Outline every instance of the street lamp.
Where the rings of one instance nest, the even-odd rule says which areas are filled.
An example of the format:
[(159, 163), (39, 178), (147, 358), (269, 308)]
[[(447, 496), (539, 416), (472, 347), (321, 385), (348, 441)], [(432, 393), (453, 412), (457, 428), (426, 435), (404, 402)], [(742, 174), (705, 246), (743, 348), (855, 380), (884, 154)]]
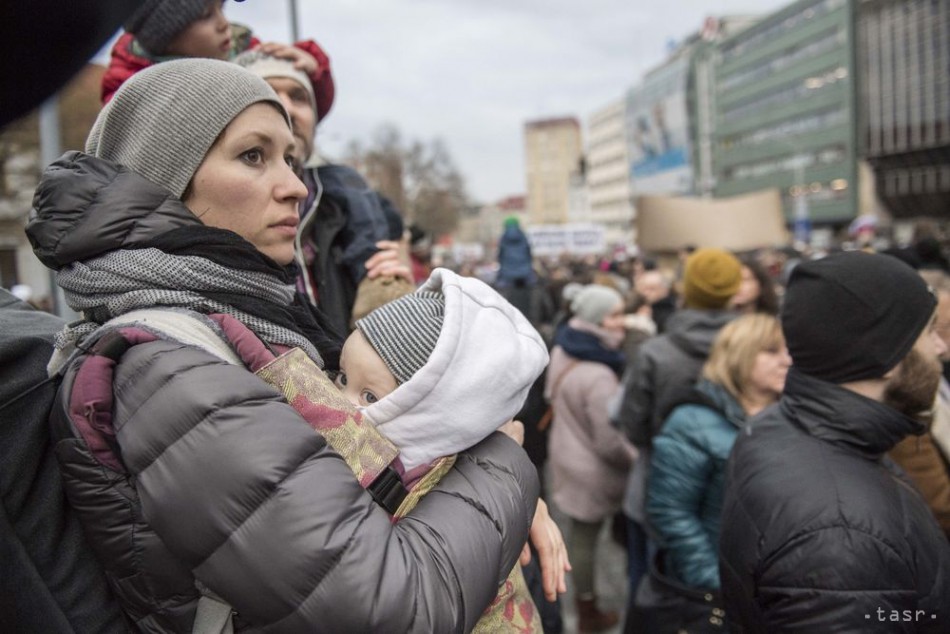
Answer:
[(291, 34), (291, 41), (296, 42), (300, 40), (299, 34), (298, 13), (296, 0), (288, 0), (289, 15)]
[(789, 194), (794, 197), (793, 218), (793, 235), (795, 242), (806, 244), (810, 243), (811, 231), (811, 224), (810, 211), (807, 194), (808, 188), (805, 182), (804, 169), (809, 162), (809, 158), (800, 147), (788, 141), (777, 140), (778, 144), (790, 149), (795, 152), (793, 156), (794, 178), (795, 183), (789, 189)]

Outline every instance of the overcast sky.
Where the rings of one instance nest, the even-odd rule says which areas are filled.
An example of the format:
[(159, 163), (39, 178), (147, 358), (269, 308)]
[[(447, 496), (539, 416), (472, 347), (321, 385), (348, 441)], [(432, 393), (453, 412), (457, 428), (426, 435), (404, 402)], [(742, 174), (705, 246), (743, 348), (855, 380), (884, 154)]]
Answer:
[[(700, 29), (706, 16), (765, 14), (792, 2), (788, 0), (669, 0), (657, 2), (601, 0), (298, 0), (300, 37), (316, 39), (331, 57), (337, 100), (318, 132), (318, 145), (331, 157), (339, 154), (350, 139), (366, 140), (381, 123), (393, 122), (407, 139), (443, 139), (465, 178), (470, 196), (481, 203), (525, 192), (522, 133), (524, 121), (555, 116), (577, 116), (584, 126), (591, 113), (619, 98), (649, 69), (663, 61), (668, 41), (681, 39)], [(248, 0), (242, 3), (227, 2), (224, 9), (231, 20), (249, 25), (262, 40), (290, 41), (291, 34), (287, 0)]]

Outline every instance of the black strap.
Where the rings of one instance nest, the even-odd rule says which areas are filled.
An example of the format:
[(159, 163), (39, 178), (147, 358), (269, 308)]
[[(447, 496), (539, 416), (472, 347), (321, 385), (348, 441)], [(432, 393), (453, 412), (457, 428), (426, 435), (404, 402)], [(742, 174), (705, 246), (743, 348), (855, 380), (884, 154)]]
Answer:
[(56, 384), (61, 378), (60, 373), (43, 380), (17, 395), (0, 405), (0, 412), (6, 409), (27, 396), (49, 384)]
[(127, 350), (133, 345), (118, 331), (110, 331), (97, 340), (90, 351), (92, 355), (104, 356), (118, 362)]
[(396, 512), (408, 493), (397, 471), (390, 464), (380, 474), (366, 489), (374, 500), (391, 515), (395, 515)]
[[(113, 331), (100, 338), (89, 352), (94, 355), (105, 356), (117, 362), (132, 345), (120, 333)], [(34, 385), (0, 405), (0, 411), (4, 410), (20, 400), (49, 384), (57, 384), (62, 378), (65, 368), (64, 366), (54, 375)]]

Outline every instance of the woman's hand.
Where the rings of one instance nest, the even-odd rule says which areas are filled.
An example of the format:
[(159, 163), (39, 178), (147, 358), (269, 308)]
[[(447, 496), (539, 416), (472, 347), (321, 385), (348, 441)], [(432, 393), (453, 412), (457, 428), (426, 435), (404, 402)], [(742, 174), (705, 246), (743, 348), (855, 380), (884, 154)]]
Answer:
[[(529, 533), (529, 539), (537, 551), (542, 575), (542, 581), (545, 598), (550, 602), (556, 601), (557, 594), (566, 592), (565, 573), (572, 569), (560, 530), (548, 513), (547, 504), (539, 498), (534, 518)], [(519, 560), (522, 566), (531, 561), (531, 552), (528, 544), (526, 544)]]
[(302, 71), (309, 76), (311, 75), (318, 69), (319, 65), (315, 57), (309, 53), (293, 46), (275, 42), (261, 43), (258, 50), (268, 55), (293, 62), (294, 68)]
[(409, 265), (402, 258), (399, 241), (378, 241), (376, 245), (380, 250), (366, 260), (367, 278), (372, 279), (385, 275), (402, 278), (410, 283), (414, 283)]

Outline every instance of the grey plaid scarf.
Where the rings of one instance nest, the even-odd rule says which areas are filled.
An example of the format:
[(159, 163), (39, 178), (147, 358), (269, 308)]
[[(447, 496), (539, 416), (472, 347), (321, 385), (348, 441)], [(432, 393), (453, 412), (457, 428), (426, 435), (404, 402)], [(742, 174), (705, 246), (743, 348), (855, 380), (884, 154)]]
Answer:
[(203, 313), (222, 313), (235, 317), (267, 343), (301, 348), (321, 369), (325, 364), (313, 344), (300, 333), (207, 297), (202, 293), (228, 293), (251, 296), (286, 307), (294, 301), (294, 287), (267, 273), (229, 268), (199, 256), (170, 255), (156, 248), (113, 251), (99, 257), (65, 266), (57, 274), (57, 282), (63, 288), (68, 306), (83, 313), (84, 321), (68, 325), (57, 337), (55, 345), (59, 351), (75, 344), (108, 320), (136, 309), (156, 307), (174, 307), (191, 309)]

